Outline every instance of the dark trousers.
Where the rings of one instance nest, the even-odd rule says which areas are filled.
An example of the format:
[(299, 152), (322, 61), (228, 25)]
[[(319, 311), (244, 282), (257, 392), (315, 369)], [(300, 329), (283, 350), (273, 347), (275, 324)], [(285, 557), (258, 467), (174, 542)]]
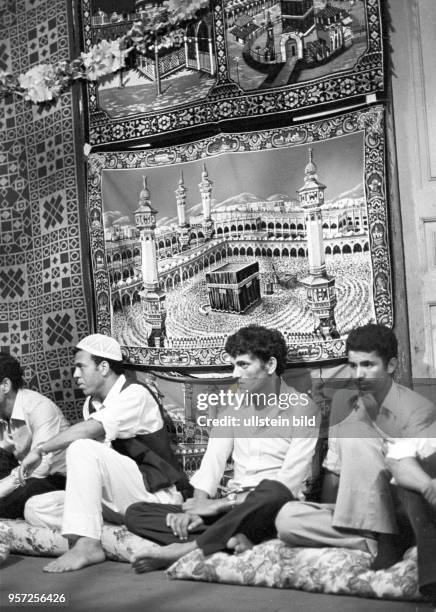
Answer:
[[(420, 592), (424, 595), (436, 598), (436, 511), (419, 493), (399, 487), (399, 494), (401, 501), (411, 523), (416, 539), (418, 554), (418, 580)], [(428, 475), (435, 479), (436, 475), (436, 453), (423, 461), (421, 465)]]
[(61, 490), (65, 489), (65, 485), (66, 479), (64, 475), (56, 473), (43, 478), (28, 478), (23, 486), (20, 486), (9, 494), (0, 500), (0, 518), (8, 518), (12, 519), (24, 517), (24, 507), (27, 500), (33, 496), (57, 490)]
[[(194, 540), (206, 556), (226, 549), (227, 542), (235, 534), (242, 533), (254, 544), (276, 537), (275, 518), (282, 506), (295, 498), (286, 486), (277, 481), (263, 480), (253, 491), (249, 493), (243, 503), (236, 506), (227, 513), (216, 516), (206, 518), (210, 524), (203, 527), (202, 533), (198, 534), (191, 533), (188, 537), (188, 542)], [(130, 531), (142, 537), (157, 543), (167, 545), (173, 543), (180, 543), (180, 539), (174, 535), (166, 524), (166, 517), (168, 513), (183, 512), (181, 506), (175, 505), (140, 502), (132, 505), (126, 510), (125, 523)]]
[(9, 475), (12, 470), (13, 469), (18, 466), (18, 462), (13, 454), (1, 448), (0, 449), (0, 479), (2, 479)]

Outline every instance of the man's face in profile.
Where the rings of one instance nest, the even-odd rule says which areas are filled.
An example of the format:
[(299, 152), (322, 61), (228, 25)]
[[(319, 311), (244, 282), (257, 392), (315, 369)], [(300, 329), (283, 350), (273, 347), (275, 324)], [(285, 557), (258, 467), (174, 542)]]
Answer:
[(234, 358), (231, 357), (231, 362), (233, 366), (233, 376), (238, 377), (238, 390), (241, 392), (247, 391), (252, 393), (261, 391), (270, 381), (271, 375), (268, 368), (268, 365), (257, 357), (250, 353), (246, 353), (237, 356)]
[(83, 350), (79, 350), (75, 356), (73, 377), (74, 377), (79, 388), (81, 389), (85, 396), (97, 394), (104, 382), (104, 378), (101, 372), (101, 363), (97, 365), (92, 358), (91, 354)]

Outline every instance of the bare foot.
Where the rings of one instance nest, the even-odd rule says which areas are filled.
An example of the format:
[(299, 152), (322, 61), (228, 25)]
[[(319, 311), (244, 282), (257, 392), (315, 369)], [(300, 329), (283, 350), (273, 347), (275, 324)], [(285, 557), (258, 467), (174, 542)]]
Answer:
[(106, 557), (99, 540), (85, 537), (81, 537), (76, 542), (73, 547), (57, 559), (53, 561), (43, 568), (43, 572), (58, 573), (77, 570), (89, 565), (96, 564), (104, 561)]
[(227, 549), (233, 549), (236, 554), (240, 554), (248, 550), (253, 548), (253, 544), (243, 533), (239, 533), (230, 538), (226, 545)]
[(184, 555), (196, 549), (198, 544), (194, 541), (183, 543), (176, 543), (161, 547), (146, 545), (133, 554), (130, 560), (133, 568), (136, 573), (142, 573), (165, 568), (169, 566)]

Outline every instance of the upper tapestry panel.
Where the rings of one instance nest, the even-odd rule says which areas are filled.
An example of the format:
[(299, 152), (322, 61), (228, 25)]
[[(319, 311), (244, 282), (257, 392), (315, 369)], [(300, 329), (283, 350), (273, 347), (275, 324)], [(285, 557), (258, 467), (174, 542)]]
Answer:
[(95, 60), (97, 46), (104, 41), (115, 41), (128, 51), (125, 67), (88, 85), (89, 140), (91, 144), (132, 141), (208, 125), (230, 119), (244, 119), (279, 112), (298, 112), (314, 108), (325, 110), (326, 105), (350, 99), (357, 103), (369, 94), (384, 91), (382, 28), (379, 0), (211, 0), (209, 7), (199, 0), (184, 1), (186, 5), (202, 6), (187, 20), (182, 0), (147, 5), (143, 0), (82, 0), (84, 48)]

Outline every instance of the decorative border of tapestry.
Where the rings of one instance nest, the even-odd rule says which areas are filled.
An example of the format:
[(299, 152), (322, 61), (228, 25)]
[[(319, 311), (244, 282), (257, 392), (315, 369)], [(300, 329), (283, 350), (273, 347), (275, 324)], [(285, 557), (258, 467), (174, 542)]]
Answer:
[(201, 10), (195, 19), (182, 23), (167, 34), (155, 36), (151, 44), (140, 45), (140, 13), (104, 12), (100, 6), (114, 7), (114, 0), (82, 0), (83, 42), (85, 52), (102, 40), (135, 40), (125, 68), (88, 85), (89, 141), (91, 145), (131, 141), (208, 125), (231, 119), (244, 119), (268, 115), (273, 113), (296, 112), (354, 99), (360, 101), (367, 95), (384, 91), (383, 47), (380, 0), (331, 0), (326, 6), (319, 0), (242, 0), (238, 2), (211, 0), (210, 8)]
[(287, 340), (289, 362), (315, 362), (344, 358), (345, 338), (353, 327), (373, 321), (393, 326), (393, 312), (386, 204), (383, 107), (376, 106), (297, 126), (250, 132), (225, 134), (182, 145), (151, 150), (94, 153), (89, 156), (88, 202), (97, 330), (114, 336), (124, 347), (132, 363), (161, 367), (221, 367), (229, 363), (223, 347), (227, 336), (243, 326), (255, 323), (280, 329)]

